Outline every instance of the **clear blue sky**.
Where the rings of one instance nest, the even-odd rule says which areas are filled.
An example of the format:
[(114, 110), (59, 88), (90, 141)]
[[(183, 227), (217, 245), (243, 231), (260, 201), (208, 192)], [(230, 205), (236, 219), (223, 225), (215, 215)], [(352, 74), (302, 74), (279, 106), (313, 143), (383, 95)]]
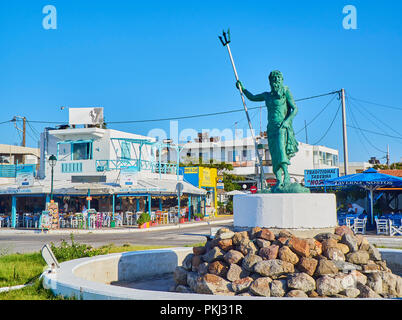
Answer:
[[(278, 69), (284, 73), (285, 81), (296, 99), (343, 89), (352, 97), (399, 108), (395, 109), (364, 103), (347, 104), (347, 122), (352, 126), (354, 117), (361, 128), (401, 138), (388, 137), (365, 132), (364, 138), (357, 129), (348, 128), (349, 148), (349, 161), (367, 161), (370, 156), (383, 157), (389, 143), (392, 163), (402, 158), (402, 59), (402, 23), (400, 17), (402, 6), (401, 1), (188, 1), (122, 1), (30, 0), (26, 1), (1, 1), (0, 8), (0, 122), (19, 115), (35, 121), (68, 121), (67, 110), (61, 110), (60, 106), (80, 107), (101, 106), (105, 108), (105, 121), (141, 120), (221, 111), (242, 108), (228, 56), (217, 37), (223, 28), (230, 27), (232, 35), (231, 47), (240, 78), (247, 89), (254, 93), (269, 90), (267, 76), (271, 70)], [(247, 128), (244, 112), (227, 115), (179, 121), (179, 130), (192, 127), (196, 130), (234, 128), (234, 122), (238, 122), (237, 128)], [(331, 96), (298, 102), (299, 112), (294, 122), (295, 131), (303, 129), (305, 119), (308, 123), (330, 101)], [(335, 99), (323, 113), (308, 128), (308, 143), (315, 143), (324, 135), (338, 109), (339, 101)], [(341, 112), (320, 144), (339, 149), (342, 161)], [(169, 129), (169, 122), (108, 125), (115, 129), (145, 134), (154, 128)], [(42, 8), (49, 3), (57, 8), (57, 30), (45, 30), (42, 26)], [(357, 10), (357, 30), (345, 30), (342, 26), (343, 6), (353, 4)], [(22, 142), (12, 123), (0, 124), (0, 143), (10, 144)], [(36, 135), (28, 127), (27, 145), (37, 146)], [(257, 111), (251, 111), (254, 127), (259, 130), (261, 114)], [(33, 123), (34, 129), (40, 133), (47, 124)], [(296, 137), (305, 143), (305, 134), (302, 130)], [(266, 110), (262, 115), (262, 124), (266, 126)], [(249, 108), (261, 104), (248, 101)]]

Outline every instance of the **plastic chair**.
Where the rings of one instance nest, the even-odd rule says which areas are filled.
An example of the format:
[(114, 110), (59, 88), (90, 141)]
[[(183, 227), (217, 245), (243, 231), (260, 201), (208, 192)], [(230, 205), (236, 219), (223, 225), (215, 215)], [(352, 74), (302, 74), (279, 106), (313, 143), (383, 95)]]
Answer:
[(366, 217), (363, 219), (356, 218), (354, 221), (352, 229), (353, 230), (355, 234), (362, 233), (360, 234), (365, 234), (366, 230), (366, 227), (367, 217)]
[(378, 219), (376, 216), (375, 220), (376, 224), (376, 230), (377, 234), (386, 234), (386, 235), (390, 234), (389, 221), (388, 219)]

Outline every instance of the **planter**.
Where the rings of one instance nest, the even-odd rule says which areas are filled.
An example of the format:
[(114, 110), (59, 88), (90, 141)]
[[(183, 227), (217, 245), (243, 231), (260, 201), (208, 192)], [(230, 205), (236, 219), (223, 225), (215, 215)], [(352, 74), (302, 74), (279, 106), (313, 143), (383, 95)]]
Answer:
[(153, 222), (152, 221), (151, 226), (157, 226), (157, 222)]
[(142, 224), (141, 225), (140, 223), (139, 228), (143, 229), (144, 228), (149, 228), (149, 224), (151, 223), (147, 222)]

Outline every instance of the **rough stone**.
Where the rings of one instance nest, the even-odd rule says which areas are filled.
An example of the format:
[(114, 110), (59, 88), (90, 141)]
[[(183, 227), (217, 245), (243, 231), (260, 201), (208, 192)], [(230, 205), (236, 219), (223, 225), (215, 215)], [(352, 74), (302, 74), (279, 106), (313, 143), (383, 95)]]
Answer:
[(350, 288), (346, 289), (340, 292), (342, 294), (349, 298), (355, 298), (359, 296), (360, 292), (360, 290), (356, 288)]
[(338, 260), (345, 261), (345, 257), (343, 253), (339, 248), (335, 247), (330, 247), (323, 251), (324, 256), (331, 260)]
[(230, 264), (235, 263), (239, 263), (244, 257), (244, 255), (240, 252), (236, 250), (229, 250), (224, 256), (224, 260), (228, 263)]
[(198, 273), (201, 275), (206, 275), (204, 274), (208, 273), (208, 263), (206, 262), (201, 263), (198, 267)]
[(262, 239), (258, 239), (258, 237), (255, 241), (255, 245), (256, 244), (258, 248), (262, 248), (267, 247), (271, 245), (271, 242), (267, 240)]
[(279, 246), (277, 245), (271, 245), (267, 247), (265, 247), (260, 249), (258, 253), (261, 258), (265, 260), (276, 259), (278, 255)]
[(248, 277), (250, 274), (250, 272), (246, 271), (236, 264), (230, 264), (226, 277), (229, 281), (235, 281), (245, 277)]
[(200, 276), (199, 276), (197, 272), (188, 272), (187, 275), (187, 286), (194, 292), (196, 291), (197, 285), (198, 280)]
[(214, 247), (201, 257), (203, 258), (203, 260), (209, 263), (210, 263), (217, 260), (223, 260), (223, 259), (225, 252), (221, 249), (218, 247)]
[(198, 271), (198, 269), (199, 265), (203, 262), (201, 256), (199, 255), (194, 255), (192, 258), (191, 263), (192, 269), (190, 270), (194, 271)]
[(334, 233), (337, 235), (341, 236), (341, 237), (345, 234), (355, 235), (354, 234), (354, 233), (348, 226), (344, 225), (345, 226), (337, 226), (335, 229)]
[(283, 237), (290, 238), (294, 237), (293, 233), (290, 231), (286, 229), (281, 229), (283, 230), (280, 230), (278, 234), (278, 238)]
[(290, 275), (287, 280), (287, 284), (288, 288), (292, 289), (301, 290), (305, 292), (311, 291), (316, 289), (316, 285), (315, 280), (311, 276), (306, 273), (295, 273), (291, 275)]
[(317, 266), (315, 273), (318, 277), (319, 276), (331, 274), (335, 274), (338, 272), (338, 268), (336, 266), (333, 261), (324, 259), (320, 259)]
[(233, 243), (233, 245), (238, 245), (243, 242), (247, 240), (251, 240), (249, 238), (248, 232), (247, 231), (243, 231), (241, 232), (236, 232), (233, 237), (232, 239)]
[(265, 228), (260, 231), (256, 233), (256, 237), (259, 238), (270, 241), (274, 241), (275, 240), (275, 236), (273, 232), (270, 230)]
[(232, 284), (232, 290), (236, 293), (242, 293), (248, 290), (250, 286), (254, 280), (250, 277), (246, 277), (238, 280), (233, 281)]
[(253, 272), (254, 270), (254, 265), (259, 262), (263, 260), (263, 258), (257, 255), (253, 254), (249, 254), (244, 257), (242, 264), (243, 269), (248, 270), (246, 271)]
[(237, 247), (238, 251), (240, 251), (244, 256), (250, 253), (255, 254), (256, 254), (257, 250), (253, 241), (248, 240), (240, 243)]
[(256, 273), (258, 273), (263, 276), (273, 277), (277, 277), (283, 274), (289, 273), (293, 273), (294, 271), (294, 267), (291, 263), (277, 259), (274, 259), (270, 260), (264, 260), (255, 264), (254, 269)]
[(358, 265), (352, 264), (352, 263), (340, 260), (335, 260), (331, 261), (333, 262), (340, 272), (342, 272), (346, 273), (353, 270), (362, 270), (362, 267)]
[(360, 265), (367, 264), (369, 259), (369, 253), (366, 251), (359, 250), (350, 253), (346, 255), (346, 260), (351, 263)]
[(286, 295), (286, 297), (293, 297), (304, 298), (308, 298), (308, 296), (304, 291), (300, 290), (293, 290), (289, 291)]
[(289, 242), (289, 247), (297, 254), (304, 257), (308, 257), (310, 254), (310, 248), (307, 240), (295, 237), (293, 237)]
[(217, 275), (221, 277), (226, 277), (226, 275), (228, 271), (228, 266), (225, 262), (221, 261), (215, 261), (211, 263), (210, 263), (208, 267), (208, 272), (212, 274)]
[(193, 253), (196, 255), (202, 255), (206, 253), (206, 249), (205, 246), (196, 246), (198, 247), (193, 247)]
[(356, 283), (357, 284), (361, 284), (365, 285), (367, 282), (367, 277), (363, 274), (357, 270), (352, 270), (350, 273), (353, 277)]
[(210, 274), (206, 274), (198, 279), (196, 288), (196, 292), (202, 294), (226, 294), (232, 292), (231, 287), (231, 283), (220, 277), (216, 275)]
[(249, 235), (250, 239), (255, 239), (258, 232), (259, 232), (263, 229), (260, 227), (254, 227), (250, 230)]
[(315, 272), (316, 268), (318, 264), (318, 260), (314, 259), (316, 258), (307, 257), (309, 258), (301, 257), (297, 267), (300, 271), (304, 272), (311, 276), (313, 276)]
[(320, 296), (330, 296), (338, 293), (343, 290), (343, 289), (339, 281), (328, 275), (324, 275), (316, 280), (317, 292)]
[(382, 257), (381, 258), (381, 253), (379, 251), (374, 245), (370, 244), (369, 243), (369, 247), (367, 251), (368, 251), (370, 259), (371, 259), (375, 261), (381, 261)]
[(381, 296), (379, 295), (373, 290), (369, 287), (365, 285), (361, 284), (359, 284), (358, 283), (357, 288), (360, 292), (359, 296), (357, 297), (362, 298), (381, 298)]
[(269, 297), (270, 295), (270, 284), (272, 280), (271, 278), (267, 277), (262, 277), (253, 281), (249, 288), (250, 292), (256, 295), (261, 296)]
[(341, 242), (345, 244), (350, 248), (348, 249), (352, 252), (354, 252), (358, 251), (358, 245), (357, 238), (353, 235), (351, 235), (347, 233), (345, 233), (342, 237)]
[(270, 284), (270, 296), (273, 297), (282, 297), (286, 294), (287, 288), (287, 281), (284, 279), (280, 279), (276, 280), (273, 280)]
[(217, 243), (219, 247), (220, 248), (225, 251), (228, 251), (234, 248), (233, 247), (232, 239), (222, 239), (224, 240), (219, 240)]
[(192, 259), (194, 256), (194, 254), (188, 254), (185, 258), (182, 263), (182, 267), (188, 271), (191, 271), (192, 269)]
[(338, 274), (334, 276), (334, 279), (339, 282), (340, 285), (343, 291), (349, 288), (353, 288), (356, 286), (356, 282), (354, 277), (350, 274)]
[(282, 246), (279, 250), (278, 255), (279, 259), (293, 264), (294, 265), (298, 263), (299, 261), (299, 257), (287, 246)]
[[(216, 240), (220, 240), (231, 239), (234, 235), (235, 233), (233, 231), (229, 230), (224, 232), (219, 233), (217, 232), (216, 236), (215, 234), (215, 238)], [(223, 229), (222, 227), (221, 231)]]
[(314, 238), (315, 239), (320, 242), (322, 242), (324, 240), (329, 239), (331, 238), (337, 240), (335, 241), (339, 241), (341, 238), (342, 237), (338, 235), (333, 233), (322, 233), (315, 235)]
[(341, 243), (337, 243), (336, 248), (340, 249), (344, 255), (348, 253), (350, 251), (348, 246), (345, 244)]
[(180, 266), (177, 266), (174, 271), (173, 276), (174, 279), (176, 284), (181, 285), (187, 285), (187, 275), (188, 271), (184, 268)]
[(336, 247), (338, 243), (335, 239), (331, 238), (327, 239), (326, 239), (321, 242), (322, 246), (322, 250), (325, 252), (328, 248), (335, 247)]

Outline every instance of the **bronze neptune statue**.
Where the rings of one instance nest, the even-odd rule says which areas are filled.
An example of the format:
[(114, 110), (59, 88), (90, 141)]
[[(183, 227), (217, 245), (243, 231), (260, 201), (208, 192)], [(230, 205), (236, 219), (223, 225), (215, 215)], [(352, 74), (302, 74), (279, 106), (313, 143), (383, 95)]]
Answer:
[(240, 81), (236, 81), (236, 87), (241, 90), (250, 101), (265, 101), (268, 113), (268, 120), (267, 131), (268, 145), (272, 160), (273, 171), (277, 180), (276, 185), (269, 190), (265, 190), (265, 192), (282, 193), (309, 193), (309, 189), (305, 188), (297, 183), (291, 183), (288, 168), (290, 164), (290, 159), (298, 152), (298, 143), (295, 137), (292, 122), (298, 110), (289, 88), (283, 84), (283, 74), (279, 71), (275, 70), (270, 73), (269, 80), (271, 91), (254, 95), (244, 87)]

